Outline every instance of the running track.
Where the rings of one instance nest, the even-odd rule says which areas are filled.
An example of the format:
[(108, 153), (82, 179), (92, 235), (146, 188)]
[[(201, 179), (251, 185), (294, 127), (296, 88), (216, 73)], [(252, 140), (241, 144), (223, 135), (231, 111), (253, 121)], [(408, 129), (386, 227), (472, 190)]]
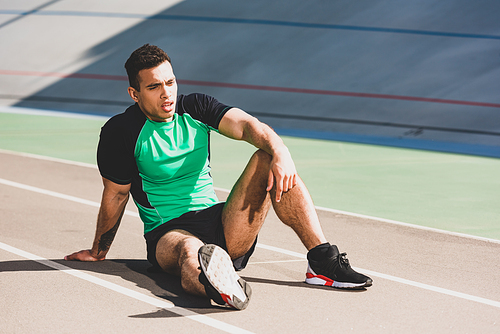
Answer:
[[(259, 247), (242, 275), (252, 285), (254, 293), (251, 304), (244, 312), (233, 312), (210, 306), (205, 300), (188, 296), (180, 290), (178, 279), (165, 274), (147, 273), (148, 264), (144, 259), (144, 242), (140, 236), (141, 225), (134, 207), (129, 206), (107, 261), (100, 263), (63, 262), (63, 256), (77, 248), (88, 247), (92, 234), (91, 230), (99, 204), (100, 183), (95, 166), (67, 161), (4, 151), (0, 152), (2, 176), (0, 180), (0, 192), (9, 197), (1, 203), (2, 236), (0, 242), (0, 275), (4, 284), (18, 288), (0, 290), (3, 310), (2, 327), (9, 332), (87, 332), (91, 330), (129, 333), (146, 328), (153, 333), (162, 331), (205, 332), (255, 333), (260, 332), (300, 332), (313, 329), (320, 332), (331, 330), (333, 320), (338, 331), (371, 332), (401, 331), (408, 332), (494, 332), (498, 325), (499, 291), (493, 288), (498, 278), (498, 242), (401, 225), (335, 212), (318, 210), (327, 236), (348, 251), (353, 265), (374, 277), (374, 286), (365, 291), (351, 292), (309, 286), (303, 283), (305, 266), (304, 250), (292, 232), (280, 224), (274, 214), (270, 215), (259, 237)], [(455, 256), (456, 252), (465, 249), (480, 256)], [(228, 192), (219, 188), (218, 194), (222, 199)], [(482, 283), (476, 285), (478, 274)]]
[[(353, 21), (370, 5), (366, 24), (336, 24), (319, 19), (325, 11), (318, 10), (307, 20), (299, 20), (291, 8), (300, 8), (302, 2), (289, 2), (289, 7), (272, 8), (272, 2), (251, 2), (255, 6), (243, 12), (232, 2), (187, 0), (169, 8), (124, 1), (87, 2), (78, 10), (79, 3), (53, 0), (43, 4), (27, 1), (2, 10), (0, 27), (2, 70), (43, 73), (35, 76), (2, 74), (0, 90), (4, 104), (60, 110), (92, 112), (92, 104), (68, 104), (69, 100), (117, 101), (114, 112), (130, 102), (115, 92), (123, 91), (122, 65), (114, 65), (147, 39), (161, 45), (175, 45), (174, 52), (184, 84), (200, 88), (263, 113), (269, 109), (281, 115), (297, 117), (303, 110), (293, 110), (297, 96), (307, 104), (324, 101), (311, 107), (309, 115), (321, 120), (326, 117), (378, 123), (408, 124), (415, 135), (420, 128), (406, 122), (414, 103), (428, 107), (417, 114), (418, 125), (460, 128), (456, 115), (474, 115), (469, 130), (497, 133), (494, 123), (498, 101), (493, 79), (488, 87), (473, 73), (465, 81), (447, 74), (481, 71), (481, 77), (491, 78), (492, 70), (475, 64), (491, 64), (489, 49), (498, 41), (498, 33), (481, 28), (495, 10), (496, 2), (464, 4), (445, 16), (441, 9), (451, 2), (431, 2), (429, 14), (415, 8), (402, 24), (392, 12), (380, 16), (386, 1), (346, 3), (345, 12), (353, 11), (351, 5), (362, 6), (352, 15)], [(95, 168), (43, 158), (2, 152), (0, 162), (1, 225), (0, 270), (2, 286), (0, 307), (3, 311), (0, 326), (8, 332), (168, 332), (327, 332), (436, 332), (498, 332), (498, 243), (330, 211), (319, 210), (328, 237), (348, 253), (353, 265), (373, 275), (375, 285), (367, 291), (352, 293), (312, 287), (304, 285), (304, 251), (297, 239), (270, 215), (260, 237), (260, 246), (243, 275), (254, 288), (252, 303), (244, 312), (225, 311), (182, 293), (177, 278), (147, 272), (140, 224), (131, 207), (123, 222), (108, 261), (96, 264), (68, 263), (61, 260), (68, 252), (90, 246), (101, 187)], [(340, 74), (352, 56), (342, 51), (355, 51), (354, 66), (346, 66), (346, 75), (334, 85), (320, 77), (330, 63), (341, 64), (334, 72)], [(244, 71), (259, 72), (238, 60), (249, 61), (247, 44), (269, 58), (257, 57), (261, 75), (258, 80)], [(315, 60), (304, 64), (300, 84), (286, 74), (294, 70), (297, 61), (310, 58)], [(410, 89), (395, 79), (408, 78), (422, 81), (430, 91)], [(435, 24), (415, 29), (412, 22), (424, 22), (435, 14), (446, 29), (435, 29)], [(220, 57), (231, 75), (210, 70)], [(436, 46), (450, 46), (451, 59), (445, 53), (424, 53)], [(91, 80), (78, 75), (117, 75), (114, 80)], [(435, 121), (442, 110), (453, 111), (438, 122), (421, 124), (427, 117)], [(214, 53), (206, 41), (220, 40), (226, 43)], [(426, 67), (424, 62), (444, 56), (438, 67)], [(389, 118), (372, 119), (370, 115), (383, 114), (384, 107), (392, 112)], [(463, 17), (459, 30), (446, 18)], [(466, 90), (443, 93), (456, 82)], [(466, 50), (482, 51), (471, 55), (479, 60), (469, 63)], [(369, 96), (339, 96), (353, 92), (367, 92)], [(321, 2), (311, 2), (303, 11), (308, 13)], [(396, 70), (391, 66), (394, 59), (405, 63)], [(324, 106), (339, 105), (341, 115)], [(183, 67), (182, 59), (201, 66)], [(374, 49), (358, 49), (374, 40)], [(373, 64), (362, 61), (364, 54), (374, 60)], [(382, 92), (392, 85), (397, 94)], [(423, 67), (408, 68), (420, 60)], [(97, 104), (96, 110), (106, 109), (106, 104)], [(442, 98), (429, 98), (437, 91)], [(407, 14), (394, 5), (397, 14)], [(367, 114), (349, 114), (358, 109)], [(363, 84), (371, 78), (375, 86)], [(357, 89), (343, 88), (360, 83)], [(290, 64), (282, 54), (293, 57)], [(434, 101), (405, 100), (428, 98)], [(387, 47), (388, 53), (376, 53)], [(111, 35), (101, 38), (118, 26)], [(199, 50), (212, 51), (208, 56)], [(472, 23), (470, 17), (481, 18)]]

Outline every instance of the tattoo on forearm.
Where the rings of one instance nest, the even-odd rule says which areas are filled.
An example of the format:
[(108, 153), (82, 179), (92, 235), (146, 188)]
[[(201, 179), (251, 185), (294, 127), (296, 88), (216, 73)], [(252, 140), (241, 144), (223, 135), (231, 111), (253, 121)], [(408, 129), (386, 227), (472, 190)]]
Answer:
[(108, 251), (113, 241), (116, 234), (121, 221), (123, 214), (123, 210), (115, 225), (109, 230), (101, 235), (101, 236), (98, 243), (98, 254), (99, 254), (103, 251)]

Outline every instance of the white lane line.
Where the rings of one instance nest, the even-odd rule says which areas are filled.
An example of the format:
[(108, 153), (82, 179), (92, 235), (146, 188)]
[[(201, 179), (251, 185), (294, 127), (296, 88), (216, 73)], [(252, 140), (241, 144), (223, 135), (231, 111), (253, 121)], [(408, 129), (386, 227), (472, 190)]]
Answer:
[[(383, 218), (355, 213), (351, 212), (328, 208), (318, 206), (314, 206), (317, 210), (340, 214), (355, 217), (396, 225), (422, 230), (466, 238), (500, 244), (500, 240), (455, 232), (429, 227), (407, 223)], [(97, 165), (78, 162), (62, 159), (27, 153), (17, 152), (8, 150), (0, 149), (0, 153), (14, 155), (42, 160), (51, 161), (73, 165), (97, 169)], [(228, 193), (230, 192), (230, 190), (218, 187), (214, 187), (215, 190)]]
[[(459, 292), (434, 286), (405, 279), (394, 276), (360, 268), (352, 267), (357, 271), (361, 272), (370, 276), (376, 277), (400, 283), (435, 292), (459, 298), (484, 304), (495, 307), (500, 308), (500, 302)], [(278, 248), (257, 243), (257, 247), (281, 253), (298, 257), (302, 259), (306, 257), (306, 255)]]
[(33, 254), (0, 242), (0, 248), (6, 251), (49, 267), (92, 283), (146, 303), (159, 308), (167, 309), (169, 311), (184, 317), (201, 323), (229, 333), (253, 333), (246, 330), (200, 314), (176, 306), (171, 302), (152, 297), (107, 281), (91, 275), (71, 268), (61, 264)]
[(247, 264), (249, 265), (260, 264), (268, 264), (285, 263), (300, 262), (304, 262), (307, 260), (305, 259), (298, 259), (296, 260), (285, 260), (267, 261), (261, 261), (255, 262), (251, 261)]
[(260, 243), (257, 243), (257, 246), (260, 248), (277, 252), (288, 255), (296, 257), (303, 259), (307, 259), (305, 254), (302, 254), (297, 252), (291, 251), (276, 247), (272, 246), (265, 245)]
[(18, 152), (2, 149), (0, 149), (0, 153), (13, 155), (23, 157), (40, 160), (47, 161), (62, 163), (69, 165), (72, 165), (82, 167), (97, 169), (97, 165), (93, 164), (74, 161), (63, 159), (51, 157), (40, 155), (22, 152)]
[(495, 307), (500, 308), (500, 302), (459, 292), (426, 284), (413, 281), (389, 275), (368, 270), (352, 267), (356, 270), (363, 272), (368, 275), (385, 279), (404, 284), (427, 290), (451, 296), (467, 300), (476, 302)]
[[(488, 305), (500, 308), (500, 302), (462, 293), (421, 283), (373, 271), (353, 267), (354, 269), (372, 276), (381, 278), (412, 286), (435, 292), (441, 293), (459, 298), (477, 302)], [(55, 197), (93, 206), (98, 207), (99, 203), (82, 199), (72, 196), (66, 195), (51, 191), (18, 183), (0, 178), (0, 184), (3, 184)], [(258, 243), (257, 247), (264, 249), (281, 253), (303, 259), (307, 256), (297, 252), (287, 250), (277, 247)], [(136, 217), (138, 217), (138, 213), (126, 210), (125, 214)]]
[[(71, 201), (78, 203), (87, 205), (99, 208), (100, 207), (100, 203), (68, 195), (63, 194), (56, 192), (44, 189), (23, 184), (3, 179), (0, 179), (0, 184), (2, 184), (33, 192), (51, 196), (54, 197)], [(125, 214), (135, 217), (139, 217), (138, 213), (126, 209)]]
[(65, 112), (46, 110), (30, 108), (19, 107), (9, 106), (0, 106), (0, 113), (7, 113), (23, 115), (49, 116), (53, 117), (70, 118), (84, 119), (91, 120), (98, 120), (104, 122), (108, 120), (110, 116), (93, 115), (89, 114), (77, 113)]
[(316, 209), (328, 212), (336, 213), (364, 219), (372, 220), (386, 223), (396, 225), (422, 230), (434, 232), (438, 233), (472, 239), (489, 242), (493, 243), (500, 244), (500, 240), (489, 238), (471, 235), (463, 233), (448, 231), (430, 227), (412, 224), (393, 220), (371, 216), (360, 214), (339, 210), (322, 207), (316, 206)]

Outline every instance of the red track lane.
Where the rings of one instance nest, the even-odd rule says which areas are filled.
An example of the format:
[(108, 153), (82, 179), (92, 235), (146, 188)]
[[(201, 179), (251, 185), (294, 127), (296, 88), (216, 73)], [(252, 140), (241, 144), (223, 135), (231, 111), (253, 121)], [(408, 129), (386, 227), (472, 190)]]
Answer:
[[(419, 97), (397, 95), (362, 93), (338, 91), (297, 88), (280, 87), (259, 85), (241, 84), (214, 82), (205, 81), (185, 80), (178, 80), (179, 84), (228, 88), (257, 90), (296, 93), (324, 95), (355, 97), (384, 99), (412, 101), (451, 104), (472, 106), (500, 108), (500, 103), (479, 102)], [(98, 74), (74, 73), (70, 74), (51, 72), (1, 70), (0, 70), (0, 75), (28, 76), (68, 78), (101, 80), (128, 81), (127, 76)]]

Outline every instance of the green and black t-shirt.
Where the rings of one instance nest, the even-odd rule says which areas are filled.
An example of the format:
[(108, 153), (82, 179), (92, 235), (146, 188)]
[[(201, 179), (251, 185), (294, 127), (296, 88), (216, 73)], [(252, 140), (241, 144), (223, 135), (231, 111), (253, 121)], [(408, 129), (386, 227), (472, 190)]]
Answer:
[(131, 106), (123, 113), (113, 117), (102, 127), (97, 155), (97, 159), (100, 172), (103, 177), (118, 184), (131, 184), (131, 193), (144, 225), (144, 234), (160, 225), (187, 212), (206, 208), (218, 203), (213, 186), (213, 181), (211, 177), (209, 160), (210, 156), (209, 138), (211, 129), (217, 131), (221, 119), (230, 108), (212, 97), (202, 94), (178, 95), (176, 111), (172, 122), (155, 122), (148, 119), (142, 112), (137, 104)]

